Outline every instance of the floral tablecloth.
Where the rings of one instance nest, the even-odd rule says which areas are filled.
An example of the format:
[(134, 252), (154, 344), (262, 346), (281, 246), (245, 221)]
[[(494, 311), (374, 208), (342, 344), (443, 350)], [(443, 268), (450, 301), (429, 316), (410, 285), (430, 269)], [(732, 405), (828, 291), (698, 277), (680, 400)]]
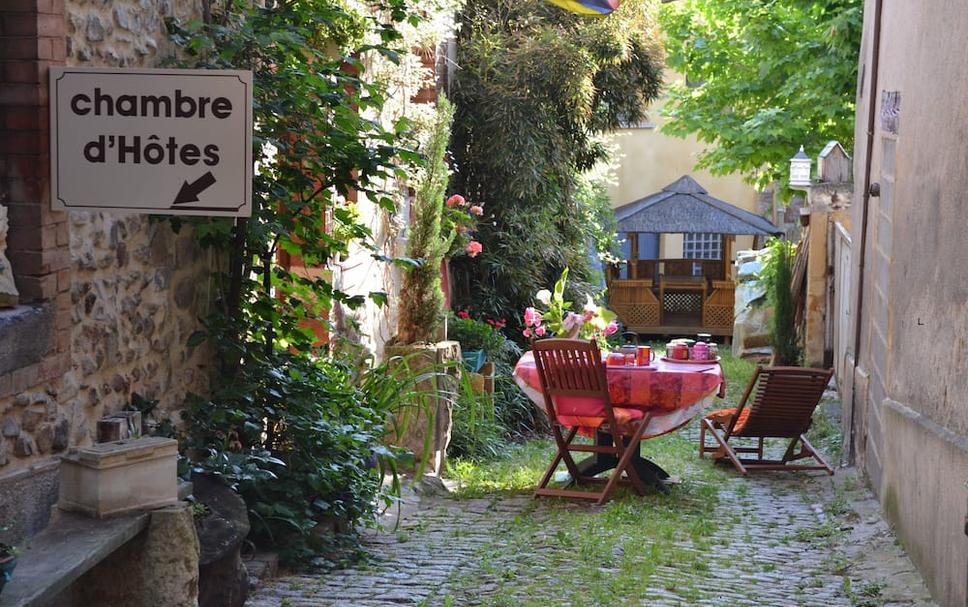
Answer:
[[(610, 399), (613, 406), (643, 409), (652, 415), (644, 435), (648, 438), (661, 435), (682, 427), (700, 412), (704, 401), (716, 394), (721, 398), (725, 396), (725, 382), (721, 366), (714, 362), (702, 365), (670, 362), (658, 359), (648, 367), (624, 366), (607, 366), (606, 370)], [(528, 397), (544, 411), (545, 406), (538, 375), (531, 351), (524, 354), (516, 365), (514, 372), (515, 381)]]

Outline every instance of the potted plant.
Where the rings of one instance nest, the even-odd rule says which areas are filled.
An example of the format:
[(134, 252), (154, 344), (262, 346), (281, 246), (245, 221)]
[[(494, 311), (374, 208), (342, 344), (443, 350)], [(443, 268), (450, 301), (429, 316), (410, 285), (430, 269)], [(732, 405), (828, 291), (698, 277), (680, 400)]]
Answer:
[(802, 355), (797, 329), (792, 290), (793, 268), (796, 252), (795, 245), (782, 239), (774, 238), (767, 243), (769, 253), (760, 275), (760, 280), (765, 289), (768, 301), (772, 308), (771, 330), (770, 335), (773, 352), (771, 364), (785, 366), (798, 366)]
[[(0, 541), (0, 592), (10, 580), (17, 563), (17, 550), (15, 546)], [(0, 533), (7, 532), (7, 527), (0, 528)]]
[(478, 392), (493, 393), (495, 368), (494, 362), (496, 353), (502, 350), (506, 339), (500, 331), (507, 321), (490, 319), (484, 321), (473, 319), (467, 310), (459, 310), (448, 324), (450, 338), (460, 343), (462, 352), (464, 370), (472, 375), (472, 383)]

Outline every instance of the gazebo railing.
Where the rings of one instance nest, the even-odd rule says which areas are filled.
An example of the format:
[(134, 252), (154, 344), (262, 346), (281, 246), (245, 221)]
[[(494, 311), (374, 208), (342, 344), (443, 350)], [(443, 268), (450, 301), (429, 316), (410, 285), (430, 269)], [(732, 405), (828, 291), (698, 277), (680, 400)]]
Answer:
[[(657, 284), (660, 274), (667, 276), (685, 276), (702, 275), (711, 280), (725, 280), (725, 268), (722, 260), (695, 259), (685, 259), (677, 258), (673, 259), (640, 260), (627, 262), (628, 271), (623, 279), (622, 274), (622, 266), (617, 264), (610, 267), (610, 278), (624, 280), (651, 280)], [(701, 269), (701, 274), (695, 274), (694, 269), (697, 263)]]
[(650, 279), (629, 279), (611, 278), (608, 287), (608, 304), (625, 326), (634, 331), (645, 332), (651, 329), (658, 331), (667, 326), (680, 327), (684, 315), (693, 316), (697, 328), (703, 328), (720, 335), (732, 334), (735, 285), (732, 281), (687, 276), (689, 277), (667, 277), (657, 284)]

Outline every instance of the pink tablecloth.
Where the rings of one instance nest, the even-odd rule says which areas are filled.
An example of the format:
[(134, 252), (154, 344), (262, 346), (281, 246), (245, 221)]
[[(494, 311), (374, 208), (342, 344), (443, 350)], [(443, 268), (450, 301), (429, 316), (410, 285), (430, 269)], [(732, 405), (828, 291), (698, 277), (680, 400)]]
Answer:
[[(712, 363), (702, 365), (669, 362), (657, 359), (650, 367), (610, 366), (606, 368), (610, 399), (613, 406), (643, 409), (653, 414), (645, 432), (645, 437), (654, 437), (680, 428), (700, 412), (704, 400), (713, 396), (718, 388), (720, 397), (725, 396), (725, 382), (720, 364)], [(544, 411), (545, 405), (536, 366), (531, 352), (526, 352), (518, 362), (514, 371), (515, 380), (529, 398)]]

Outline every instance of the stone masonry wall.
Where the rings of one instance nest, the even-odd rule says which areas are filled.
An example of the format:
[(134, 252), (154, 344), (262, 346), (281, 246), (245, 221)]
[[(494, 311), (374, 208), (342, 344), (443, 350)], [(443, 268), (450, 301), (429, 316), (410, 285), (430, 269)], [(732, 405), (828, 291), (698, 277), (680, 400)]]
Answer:
[[(32, 303), (31, 318), (16, 325), (37, 330), (4, 330), (5, 317), (0, 319), (0, 364), (9, 344), (34, 340), (45, 344), (63, 336), (66, 363), (54, 373), (42, 374), (50, 363), (44, 354), (36, 365), (38, 373), (13, 370), (10, 387), (0, 378), (0, 519), (31, 532), (37, 529), (37, 518), (23, 508), (43, 510), (48, 506), (12, 496), (3, 488), (27, 474), (49, 474), (52, 457), (75, 445), (89, 444), (94, 438), (96, 420), (129, 404), (133, 392), (158, 401), (165, 411), (175, 412), (188, 391), (206, 392), (210, 380), (209, 352), (203, 348), (190, 348), (185, 344), (211, 300), (210, 272), (217, 262), (211, 253), (200, 250), (187, 225), (176, 234), (167, 221), (155, 221), (146, 216), (72, 212), (50, 229), (50, 250), (43, 259), (63, 259), (62, 270), (48, 262), (34, 270), (23, 270), (32, 250), (11, 254), (18, 285), (30, 285), (31, 273), (58, 270), (49, 292), (21, 288), (21, 301)], [(165, 32), (165, 18), (189, 19), (201, 16), (201, 0), (15, 0), (25, 13), (6, 20), (7, 26), (35, 19), (40, 27), (56, 30), (52, 63), (82, 66), (158, 66), (174, 52)], [(21, 212), (11, 203), (11, 253), (23, 242), (26, 249), (47, 246), (46, 232), (40, 232), (34, 245)], [(48, 216), (45, 145), (42, 159), (34, 164), (39, 182), (29, 208)], [(41, 129), (46, 129), (46, 63), (37, 62), (40, 116)], [(0, 35), (10, 38), (4, 27), (4, 13), (0, 9)], [(0, 150), (0, 169), (8, 154)], [(0, 171), (0, 201), (5, 188)]]
[[(124, 407), (135, 393), (159, 401), (162, 408), (170, 411), (178, 406), (188, 391), (205, 392), (208, 382), (207, 350), (187, 348), (186, 342), (210, 298), (209, 274), (214, 261), (210, 253), (201, 251), (187, 226), (175, 234), (167, 221), (152, 221), (148, 216), (74, 212), (70, 213), (71, 296), (72, 308), (72, 370), (65, 378), (65, 391), (71, 396), (72, 444), (91, 441), (94, 420)], [(67, 38), (67, 64), (82, 66), (133, 66), (156, 67), (174, 52), (165, 32), (165, 18), (189, 19), (201, 17), (201, 3), (197, 0), (66, 0)]]

